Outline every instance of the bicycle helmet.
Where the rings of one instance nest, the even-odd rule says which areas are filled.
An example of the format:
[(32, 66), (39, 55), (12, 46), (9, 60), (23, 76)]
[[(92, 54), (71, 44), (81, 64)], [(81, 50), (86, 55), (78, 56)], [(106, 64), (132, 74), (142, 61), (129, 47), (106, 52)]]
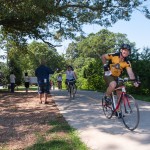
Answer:
[(126, 49), (130, 51), (131, 54), (131, 46), (128, 44), (122, 44), (120, 48), (121, 49)]

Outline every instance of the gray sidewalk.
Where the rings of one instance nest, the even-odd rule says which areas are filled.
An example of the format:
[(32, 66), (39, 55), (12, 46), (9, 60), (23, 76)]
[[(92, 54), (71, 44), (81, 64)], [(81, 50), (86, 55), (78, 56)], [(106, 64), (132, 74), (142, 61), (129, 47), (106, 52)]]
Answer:
[(67, 91), (60, 91), (56, 90), (51, 92), (54, 96), (54, 99), (60, 111), (71, 126), (77, 129), (80, 137), (85, 144), (93, 150), (150, 150), (150, 114), (150, 103), (138, 101), (138, 102), (140, 109), (140, 113), (141, 117), (140, 119), (140, 123), (137, 129), (133, 132), (130, 131), (125, 128), (123, 124), (121, 119), (116, 119), (118, 118), (114, 117), (111, 119), (106, 119), (106, 118), (103, 113), (101, 105), (101, 100), (102, 94), (97, 92), (91, 91), (78, 91), (75, 99), (70, 101), (69, 102), (69, 97), (67, 93)]

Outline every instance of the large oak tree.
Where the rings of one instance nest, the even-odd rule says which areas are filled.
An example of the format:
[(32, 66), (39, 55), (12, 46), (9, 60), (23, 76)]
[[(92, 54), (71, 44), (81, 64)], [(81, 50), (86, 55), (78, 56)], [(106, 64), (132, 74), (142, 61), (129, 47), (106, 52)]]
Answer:
[(87, 0), (0, 0), (0, 22), (2, 33), (3, 35), (13, 39), (19, 42), (24, 41), (27, 37), (36, 39), (40, 39), (47, 43), (51, 46), (53, 46), (51, 40), (56, 40), (62, 38), (73, 38), (78, 31), (82, 32), (82, 28), (83, 24), (93, 24), (95, 23), (101, 26), (109, 26), (122, 19), (127, 21), (130, 20), (132, 12), (136, 9), (144, 13), (147, 18), (150, 18), (149, 14), (149, 10), (143, 5), (147, 0)]

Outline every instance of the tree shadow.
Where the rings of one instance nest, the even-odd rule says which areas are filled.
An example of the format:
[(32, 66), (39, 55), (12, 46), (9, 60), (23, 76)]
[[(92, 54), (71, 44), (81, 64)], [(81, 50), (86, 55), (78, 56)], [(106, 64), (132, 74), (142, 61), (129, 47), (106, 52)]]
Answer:
[(101, 103), (102, 94), (98, 92), (88, 91), (78, 91), (77, 96), (77, 98), (69, 103), (66, 99), (66, 93), (64, 93), (65, 96), (59, 94), (58, 95), (56, 90), (55, 92), (55, 96), (54, 98), (61, 112), (71, 126), (80, 131), (84, 131), (92, 128), (97, 130), (101, 132), (107, 133), (113, 135), (124, 135), (126, 136), (133, 141), (135, 141), (145, 145), (149, 145), (150, 133), (150, 124), (149, 120), (150, 108), (150, 103), (146, 102), (138, 101), (140, 112), (140, 122), (138, 128), (134, 131), (130, 131), (126, 129), (122, 121), (122, 119), (117, 119), (114, 115), (111, 119), (107, 119), (104, 115), (102, 108)]
[(59, 115), (59, 111), (55, 104), (55, 102), (51, 99), (50, 99), (48, 104), (47, 105), (43, 104), (39, 104), (38, 96), (37, 93), (28, 93), (28, 94), (21, 92), (10, 94), (12, 93), (3, 93), (3, 97), (1, 94), (0, 105), (0, 143), (6, 143), (13, 140), (14, 141), (18, 141), (22, 139), (24, 137), (29, 134), (33, 134), (37, 132), (41, 132), (43, 129), (47, 130), (51, 127), (47, 127), (50, 121), (58, 119), (63, 119), (61, 120), (65, 119), (61, 117), (56, 117)]

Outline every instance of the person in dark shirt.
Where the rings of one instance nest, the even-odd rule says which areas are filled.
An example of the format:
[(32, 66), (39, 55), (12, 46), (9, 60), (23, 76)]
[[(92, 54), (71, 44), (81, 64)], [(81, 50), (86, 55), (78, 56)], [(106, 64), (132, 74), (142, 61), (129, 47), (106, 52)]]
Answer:
[(49, 86), (49, 80), (50, 74), (53, 74), (54, 73), (50, 68), (45, 65), (45, 61), (41, 61), (41, 63), (39, 67), (35, 70), (35, 76), (37, 77), (38, 85), (38, 91), (40, 99), (40, 103), (42, 104), (42, 97), (44, 97), (44, 102), (45, 104), (49, 103), (47, 101), (47, 95), (49, 92), (50, 86), (49, 88), (50, 84)]

